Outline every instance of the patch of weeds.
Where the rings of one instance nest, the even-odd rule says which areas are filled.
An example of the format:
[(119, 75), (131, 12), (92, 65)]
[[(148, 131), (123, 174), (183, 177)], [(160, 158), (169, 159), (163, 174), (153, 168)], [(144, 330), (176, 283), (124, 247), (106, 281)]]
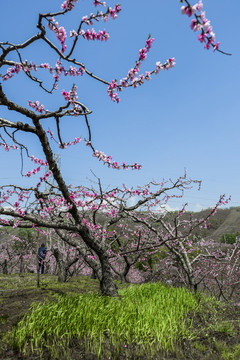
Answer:
[(240, 344), (235, 346), (234, 346), (232, 355), (234, 360), (240, 359)]
[(240, 345), (235, 346), (232, 350), (224, 350), (222, 353), (222, 358), (225, 360), (239, 360), (240, 358)]
[(221, 353), (226, 353), (228, 351), (228, 347), (226, 343), (226, 342), (219, 340), (215, 340), (214, 342), (214, 346), (217, 351)]
[(194, 348), (199, 351), (204, 352), (206, 351), (206, 345), (199, 342), (195, 342), (194, 344)]
[(46, 288), (49, 284), (50, 283), (45, 280), (42, 280), (40, 283), (40, 288)]
[(219, 323), (214, 326), (213, 329), (215, 331), (227, 336), (235, 336), (236, 334), (235, 328), (234, 328), (233, 324), (227, 321), (226, 321)]
[(9, 315), (5, 314), (7, 315), (4, 315), (0, 316), (0, 324), (4, 324), (8, 321)]
[(9, 275), (2, 274), (0, 275), (1, 287), (3, 289), (8, 290), (16, 289), (14, 290), (22, 289), (31, 288), (35, 286), (36, 282), (36, 274), (25, 273), (23, 274), (7, 274)]
[(240, 345), (238, 345), (232, 348), (232, 349), (223, 341), (215, 341), (215, 343), (214, 344), (217, 351), (220, 352), (221, 356), (223, 360), (239, 360), (240, 350)]

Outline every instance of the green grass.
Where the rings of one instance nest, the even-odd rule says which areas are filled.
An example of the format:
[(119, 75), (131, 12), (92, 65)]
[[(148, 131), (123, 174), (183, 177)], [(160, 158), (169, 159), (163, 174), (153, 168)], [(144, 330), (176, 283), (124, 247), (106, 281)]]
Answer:
[[(92, 290), (96, 291), (99, 287), (99, 284), (97, 280), (90, 279), (86, 276), (78, 277), (72, 277), (70, 282), (59, 283), (57, 277), (57, 276), (46, 274), (40, 276), (40, 288), (43, 289), (48, 290), (52, 288), (61, 290), (64, 292), (69, 292), (81, 289)], [(13, 290), (36, 290), (37, 282), (37, 274), (21, 273), (23, 274), (10, 274), (8, 275), (0, 274), (0, 280), (1, 292), (4, 293), (4, 291)]]
[[(223, 303), (202, 293), (195, 295), (183, 289), (176, 289), (159, 284), (148, 284), (137, 286), (117, 283), (121, 297), (121, 301), (100, 296), (98, 281), (85, 276), (73, 277), (66, 283), (58, 283), (57, 277), (46, 274), (40, 277), (41, 288), (36, 288), (36, 274), (14, 274), (0, 275), (0, 286), (3, 291), (0, 292), (0, 358), (14, 360), (20, 356), (24, 359), (65, 360), (81, 359), (88, 360), (95, 360), (98, 355), (101, 360), (168, 360), (172, 359), (225, 360), (240, 360), (240, 308), (232, 303)], [(20, 350), (25, 350), (25, 356)]]
[(95, 353), (102, 358), (106, 358), (111, 354), (117, 355), (121, 352), (134, 351), (137, 356), (145, 352), (153, 354), (159, 351), (173, 351), (176, 344), (187, 338), (191, 338), (191, 321), (187, 314), (200, 311), (199, 301), (192, 293), (183, 288), (171, 288), (158, 283), (135, 285), (118, 291), (122, 299), (105, 297), (94, 294), (72, 295), (56, 296), (55, 299), (42, 304), (34, 304), (32, 308), (20, 322), (13, 335), (13, 342), (15, 347), (19, 348), (24, 352), (35, 352), (40, 355), (45, 351), (51, 352), (51, 358), (59, 358), (59, 353), (73, 341), (78, 341), (85, 350)]
[(223, 322), (221, 322), (214, 326), (213, 328), (214, 330), (227, 336), (234, 336), (235, 334), (235, 330), (233, 324), (227, 321)]
[(240, 345), (237, 345), (235, 346), (231, 349), (229, 349), (229, 346), (223, 341), (216, 341), (215, 344), (216, 349), (220, 352), (221, 352), (222, 358), (224, 360), (239, 360), (240, 358)]

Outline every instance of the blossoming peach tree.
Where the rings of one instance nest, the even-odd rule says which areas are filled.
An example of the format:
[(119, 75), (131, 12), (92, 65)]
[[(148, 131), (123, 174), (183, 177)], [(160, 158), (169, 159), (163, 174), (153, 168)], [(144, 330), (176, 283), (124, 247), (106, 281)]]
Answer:
[[(152, 75), (173, 68), (175, 64), (175, 58), (171, 57), (162, 63), (158, 60), (154, 69), (141, 74), (141, 66), (152, 46), (154, 39), (150, 36), (146, 39), (144, 47), (139, 50), (135, 64), (121, 80), (104, 80), (94, 73), (78, 59), (76, 50), (81, 39), (92, 41), (108, 41), (109, 35), (106, 29), (95, 31), (92, 25), (117, 18), (121, 10), (120, 3), (111, 8), (105, 2), (98, 0), (93, 1), (96, 11), (80, 18), (78, 26), (67, 34), (64, 26), (60, 24), (64, 15), (73, 12), (77, 4), (77, 0), (65, 0), (58, 11), (38, 14), (37, 33), (18, 44), (0, 41), (0, 66), (1, 70), (0, 97), (0, 105), (9, 111), (9, 117), (0, 117), (0, 147), (6, 151), (18, 150), (34, 164), (34, 168), (23, 175), (27, 179), (42, 173), (33, 186), (6, 185), (1, 187), (0, 206), (0, 225), (24, 228), (33, 228), (40, 232), (48, 234), (53, 232), (66, 243), (75, 247), (84, 260), (93, 270), (100, 282), (100, 288), (103, 294), (114, 296), (118, 295), (113, 278), (113, 270), (124, 279), (129, 270), (147, 250), (158, 248), (163, 245), (170, 247), (172, 252), (178, 257), (190, 278), (190, 284), (194, 286), (192, 278), (192, 270), (185, 255), (185, 245), (179, 240), (177, 229), (174, 233), (163, 224), (165, 234), (155, 231), (154, 224), (144, 215), (139, 212), (143, 205), (149, 208), (161, 206), (173, 196), (182, 196), (184, 190), (195, 183), (185, 176), (169, 183), (152, 184), (136, 190), (124, 188), (103, 192), (100, 182), (97, 190), (80, 187), (72, 188), (65, 182), (64, 177), (53, 155), (53, 143), (57, 142), (60, 148), (64, 149), (71, 145), (77, 145), (81, 140), (79, 136), (70, 141), (63, 138), (60, 122), (64, 117), (83, 117), (88, 131), (88, 138), (84, 142), (91, 150), (94, 157), (113, 169), (142, 169), (138, 163), (131, 164), (114, 162), (111, 156), (95, 149), (88, 118), (92, 111), (78, 98), (77, 85), (73, 84), (69, 90), (58, 89), (63, 77), (73, 77), (76, 84), (82, 76), (89, 76), (106, 87), (106, 91), (112, 101), (118, 103), (120, 92), (129, 87), (137, 87), (150, 80)], [(28, 78), (50, 96), (59, 90), (63, 105), (49, 110), (37, 100), (30, 99), (26, 105), (18, 104), (7, 96), (5, 84), (20, 73)], [(193, 6), (186, 0), (182, 0), (181, 12), (192, 18), (191, 29), (199, 33), (198, 39), (206, 48), (221, 52), (209, 21), (206, 17), (201, 0)], [(55, 65), (47, 62), (38, 63), (23, 58), (26, 50), (31, 54), (31, 47), (36, 43), (42, 44), (56, 55)], [(24, 134), (38, 141), (40, 150), (44, 155), (43, 159), (31, 155), (31, 146), (24, 143), (20, 134)], [(136, 227), (129, 230), (124, 229), (124, 218), (130, 218), (143, 229)], [(128, 206), (129, 197), (141, 196), (134, 207)], [(46, 122), (54, 120), (56, 130), (46, 128)], [(124, 263), (117, 269), (116, 260), (121, 256)], [(45, 82), (43, 72), (47, 73), (52, 81)], [(49, 39), (49, 33), (56, 34), (56, 41)], [(125, 231), (124, 239), (120, 236), (117, 228)], [(55, 185), (48, 181), (50, 175), (55, 179)], [(12, 113), (16, 114), (16, 121), (12, 120)], [(49, 185), (48, 190), (44, 190), (45, 183)], [(43, 171), (47, 166), (49, 171)], [(48, 56), (47, 51), (43, 54)]]

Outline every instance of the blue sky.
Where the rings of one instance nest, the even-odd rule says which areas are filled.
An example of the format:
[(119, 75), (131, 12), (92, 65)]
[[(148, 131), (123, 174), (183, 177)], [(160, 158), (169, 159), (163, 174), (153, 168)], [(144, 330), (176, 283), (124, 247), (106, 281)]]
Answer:
[[(239, 69), (240, 58), (238, 18), (240, 3), (236, 1), (210, 0), (204, 1), (204, 6), (222, 50), (233, 53), (231, 57), (205, 50), (197, 40), (197, 34), (190, 29), (189, 17), (181, 15), (179, 1), (148, 0), (150, 1), (121, 0), (122, 11), (117, 20), (94, 24), (95, 30), (106, 29), (111, 34), (107, 43), (81, 41), (74, 54), (87, 68), (97, 75), (109, 81), (124, 77), (137, 59), (139, 49), (143, 47), (150, 32), (155, 39), (152, 48), (141, 70), (152, 70), (157, 60), (163, 62), (170, 57), (176, 57), (176, 67), (168, 71), (162, 72), (140, 87), (126, 89), (120, 94), (121, 100), (119, 104), (111, 102), (107, 94), (105, 86), (86, 76), (79, 78), (64, 78), (59, 84), (59, 91), (51, 96), (44, 93), (21, 74), (3, 84), (7, 97), (26, 107), (29, 99), (33, 101), (38, 100), (50, 110), (55, 109), (62, 102), (61, 89), (69, 90), (74, 80), (78, 88), (79, 100), (89, 107), (93, 112), (90, 118), (94, 146), (119, 162), (140, 163), (143, 167), (141, 171), (120, 171), (109, 169), (93, 158), (90, 151), (83, 143), (63, 151), (56, 147), (54, 151), (61, 155), (61, 166), (66, 183), (89, 185), (90, 168), (100, 177), (105, 187), (126, 184), (130, 186), (142, 185), (153, 179), (158, 180), (170, 177), (174, 179), (183, 174), (186, 167), (189, 177), (203, 181), (201, 192), (187, 191), (185, 199), (192, 211), (211, 206), (218, 200), (219, 195), (224, 193), (233, 197), (230, 206), (240, 206), (240, 197), (239, 136), (240, 132)], [(62, 0), (32, 2), (26, 0), (1, 3), (0, 24), (0, 41), (22, 42), (35, 33), (38, 13), (59, 10)], [(0, 149), (1, 163), (0, 184), (20, 183), (31, 184), (37, 180), (22, 178), (20, 174), (20, 157), (18, 152), (14, 151), (7, 153)], [(83, 16), (96, 11), (90, 0), (79, 0), (76, 9), (63, 18), (59, 19), (60, 25), (64, 25), (68, 32), (77, 27), (78, 21)], [(56, 57), (43, 43), (38, 43), (23, 53), (23, 58), (37, 63), (48, 62), (55, 65)], [(67, 118), (62, 121), (62, 133), (64, 141), (87, 135), (86, 128), (81, 118)], [(28, 136), (23, 136), (29, 147), (30, 154), (40, 157), (42, 152), (36, 141)], [(0, 108), (0, 115), (11, 120), (18, 120), (17, 116)], [(24, 165), (25, 173), (32, 168), (32, 164), (25, 160)], [(53, 121), (44, 125), (56, 133)], [(182, 201), (169, 204), (174, 208), (181, 205)], [(58, 44), (53, 33), (51, 39)], [(110, 0), (109, 5), (113, 6), (115, 2)]]

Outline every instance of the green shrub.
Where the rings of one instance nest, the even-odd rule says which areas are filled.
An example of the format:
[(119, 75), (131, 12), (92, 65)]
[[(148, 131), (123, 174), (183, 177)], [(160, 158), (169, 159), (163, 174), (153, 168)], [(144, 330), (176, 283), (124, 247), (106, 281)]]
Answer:
[(237, 233), (233, 234), (235, 233), (230, 233), (222, 235), (221, 239), (220, 240), (222, 243), (233, 244), (236, 242), (236, 237), (240, 235), (240, 234), (238, 231)]

